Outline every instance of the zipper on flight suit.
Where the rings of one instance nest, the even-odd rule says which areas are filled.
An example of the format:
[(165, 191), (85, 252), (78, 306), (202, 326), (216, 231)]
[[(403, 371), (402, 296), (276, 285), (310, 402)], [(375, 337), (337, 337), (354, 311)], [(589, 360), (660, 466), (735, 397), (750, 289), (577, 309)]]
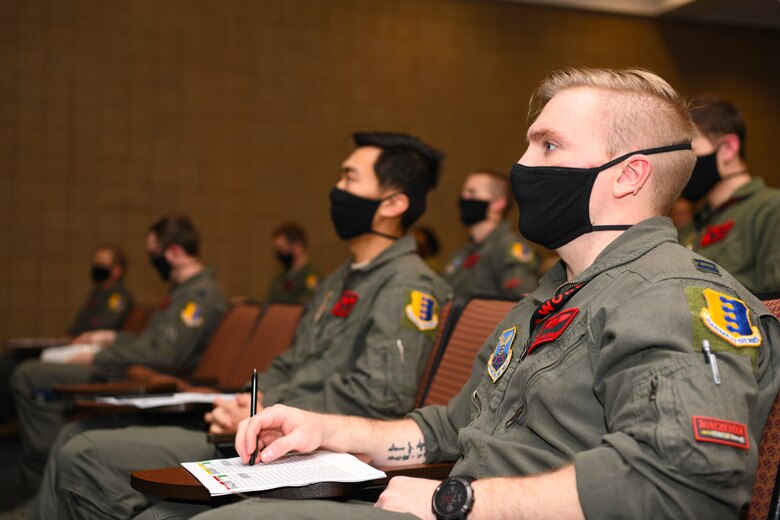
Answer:
[[(549, 315), (535, 327), (531, 334), (527, 339), (524, 345), (519, 357), (519, 361), (523, 360), (527, 354), (528, 350), (538, 334), (539, 330), (542, 328), (542, 324), (552, 315)], [(562, 284), (555, 290), (554, 295), (557, 296), (561, 291), (564, 288), (568, 285), (576, 285), (581, 282), (566, 282)]]

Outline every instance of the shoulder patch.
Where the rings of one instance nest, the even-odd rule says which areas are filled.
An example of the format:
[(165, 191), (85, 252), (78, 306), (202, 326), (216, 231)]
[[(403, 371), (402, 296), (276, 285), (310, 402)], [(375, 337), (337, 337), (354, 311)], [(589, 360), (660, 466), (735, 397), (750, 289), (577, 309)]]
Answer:
[(528, 349), (527, 354), (529, 355), (540, 345), (555, 341), (560, 337), (579, 312), (579, 308), (569, 308), (551, 316), (543, 322), (535, 339)]
[(125, 301), (121, 293), (115, 292), (111, 294), (108, 300), (108, 306), (111, 311), (116, 312), (122, 312), (125, 307)]
[(438, 318), (439, 308), (437, 300), (431, 295), (416, 290), (412, 290), (407, 292), (406, 303), (404, 310), (404, 318), (420, 331), (427, 332), (435, 330), (438, 326), (439, 322)]
[(512, 346), (517, 334), (517, 326), (503, 331), (500, 335), (495, 348), (488, 360), (487, 365), (487, 372), (494, 384), (496, 383), (506, 370), (511, 362), (513, 351)]
[(463, 261), (462, 266), (465, 269), (471, 269), (479, 263), (480, 259), (480, 254), (475, 252), (471, 254)]
[(747, 426), (741, 423), (714, 418), (699, 416), (692, 416), (694, 437), (699, 442), (707, 442), (731, 446), (745, 450), (749, 450), (749, 437), (747, 433)]
[(729, 220), (725, 222), (711, 226), (706, 227), (699, 244), (701, 247), (705, 247), (721, 241), (728, 236), (734, 224), (734, 220)]
[(344, 290), (339, 299), (331, 310), (331, 314), (336, 317), (343, 318), (347, 318), (353, 310), (359, 299), (359, 294), (353, 291), (348, 290)]
[(305, 280), (305, 284), (308, 289), (312, 291), (315, 290), (318, 284), (318, 278), (316, 274), (312, 273), (307, 276)]
[(510, 251), (511, 256), (520, 262), (525, 263), (531, 262), (534, 258), (534, 252), (529, 246), (518, 241), (514, 241), (511, 246)]
[(204, 314), (205, 308), (194, 301), (188, 301), (180, 312), (180, 319), (187, 327), (194, 328), (200, 327), (204, 322)]
[(692, 260), (695, 268), (700, 271), (706, 273), (721, 276), (718, 267), (715, 263), (708, 260), (702, 259), (693, 258)]

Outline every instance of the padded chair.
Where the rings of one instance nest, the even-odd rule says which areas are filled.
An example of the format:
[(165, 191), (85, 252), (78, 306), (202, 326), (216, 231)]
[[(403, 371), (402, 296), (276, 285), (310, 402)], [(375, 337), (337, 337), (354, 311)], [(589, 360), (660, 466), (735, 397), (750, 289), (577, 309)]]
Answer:
[[(759, 444), (758, 465), (751, 502), (741, 516), (745, 520), (755, 520), (776, 519), (780, 518), (780, 491), (777, 479), (780, 460), (780, 393), (773, 405), (761, 436)], [(780, 319), (780, 292), (757, 295), (773, 314)]]
[(442, 356), (449, 336), (459, 313), (463, 306), (463, 300), (449, 301), (443, 305), (439, 313), (439, 327), (432, 346), (430, 354), (422, 375), (415, 400), (415, 408), (421, 407), (432, 376), (438, 363)]
[(140, 334), (145, 328), (155, 310), (153, 306), (145, 304), (135, 304), (132, 308), (123, 325), (122, 331), (131, 334)]

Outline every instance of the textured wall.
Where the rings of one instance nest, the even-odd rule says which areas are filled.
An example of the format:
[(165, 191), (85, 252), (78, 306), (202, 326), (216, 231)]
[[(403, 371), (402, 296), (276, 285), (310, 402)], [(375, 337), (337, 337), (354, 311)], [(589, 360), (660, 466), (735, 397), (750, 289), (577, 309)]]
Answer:
[(750, 124), (749, 158), (754, 171), (780, 186), (780, 174), (770, 161), (780, 128), (779, 69), (762, 57), (780, 55), (779, 32), (696, 25), (477, 0), (100, 0), (4, 0), (0, 10), (0, 337), (61, 333), (87, 290), (87, 262), (96, 243), (113, 241), (127, 248), (132, 263), (128, 281), (140, 301), (157, 302), (165, 289), (148, 266), (143, 247), (144, 230), (158, 215), (173, 211), (190, 213), (203, 233), (204, 259), (219, 268), (227, 293), (261, 296), (275, 267), (269, 251), (269, 232), (281, 219), (296, 218), (309, 229), (318, 263), (327, 272), (346, 256), (328, 221), (326, 193), (337, 177), (339, 163), (351, 149), (349, 135), (355, 129), (389, 129), (415, 133), (448, 152), (445, 173), (424, 221), (438, 229), (448, 254), (463, 237), (454, 221), (455, 199), (466, 170), (482, 167), (506, 170), (523, 152), (527, 98), (544, 71), (570, 65), (650, 67), (690, 96), (705, 91), (725, 94), (742, 105)]

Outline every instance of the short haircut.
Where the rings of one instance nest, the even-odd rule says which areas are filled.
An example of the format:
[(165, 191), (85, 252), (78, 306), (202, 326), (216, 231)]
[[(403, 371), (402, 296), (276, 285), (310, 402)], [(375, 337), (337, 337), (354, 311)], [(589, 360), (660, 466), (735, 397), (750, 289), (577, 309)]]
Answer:
[(386, 132), (359, 132), (352, 134), (356, 147), (374, 146), (382, 150), (374, 165), (374, 169), (380, 186), (384, 188), (398, 188), (410, 198), (410, 207), (403, 216), (402, 221), (405, 228), (414, 223), (424, 213), (426, 193), (437, 185), (443, 154), (415, 137), (406, 134)]
[(189, 218), (184, 215), (168, 215), (161, 218), (152, 225), (147, 232), (154, 233), (160, 245), (163, 249), (171, 244), (175, 244), (179, 246), (190, 256), (198, 256), (199, 252), (199, 236), (198, 232)]
[(96, 251), (105, 250), (110, 252), (112, 256), (112, 265), (121, 267), (124, 274), (128, 266), (127, 256), (121, 248), (115, 245), (105, 244), (100, 244), (96, 249)]
[(694, 100), (691, 105), (691, 115), (696, 126), (701, 134), (705, 136), (714, 143), (722, 136), (729, 134), (736, 134), (740, 141), (739, 157), (744, 160), (746, 156), (746, 128), (744, 118), (740, 110), (727, 100), (713, 96), (702, 96)]
[(307, 234), (302, 226), (294, 222), (286, 222), (277, 226), (272, 232), (271, 236), (274, 238), (278, 236), (283, 236), (290, 243), (299, 243), (306, 247), (308, 246)]
[(492, 196), (496, 199), (503, 198), (508, 201), (502, 213), (505, 218), (511, 208), (511, 204), (509, 202), (510, 186), (507, 174), (488, 169), (478, 169), (469, 174), (469, 177), (473, 175), (483, 175), (489, 178), (490, 184), (489, 189)]
[[(689, 112), (688, 102), (664, 80), (652, 72), (641, 69), (625, 69), (619, 70), (584, 68), (570, 68), (552, 73), (543, 80), (531, 99), (529, 115), (535, 119), (550, 99), (560, 91), (571, 88), (591, 88), (602, 92), (603, 106), (602, 129), (605, 140), (605, 152), (612, 158), (636, 150), (671, 145), (690, 143), (695, 135), (695, 128)], [(694, 153), (686, 151), (647, 156), (654, 166), (654, 174), (651, 179), (655, 209), (658, 214), (667, 213), (689, 179), (695, 160)]]

